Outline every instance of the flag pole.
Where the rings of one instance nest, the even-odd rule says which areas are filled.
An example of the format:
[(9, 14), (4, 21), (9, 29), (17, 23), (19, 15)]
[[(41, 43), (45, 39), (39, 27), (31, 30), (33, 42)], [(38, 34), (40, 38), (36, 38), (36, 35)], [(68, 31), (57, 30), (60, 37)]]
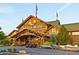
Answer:
[(58, 12), (56, 10), (56, 20), (58, 23), (59, 24), (60, 24), (60, 20), (58, 18)]
[(58, 20), (58, 12), (56, 10), (56, 20)]
[(37, 15), (38, 13), (37, 14), (38, 9), (37, 4), (36, 2), (36, 15), (35, 15), (37, 19)]

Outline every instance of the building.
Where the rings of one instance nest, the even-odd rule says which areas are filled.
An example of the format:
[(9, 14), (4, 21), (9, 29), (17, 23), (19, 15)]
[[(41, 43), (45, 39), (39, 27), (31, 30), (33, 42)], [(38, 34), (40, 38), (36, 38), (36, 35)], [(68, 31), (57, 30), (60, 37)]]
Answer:
[[(54, 26), (55, 24), (53, 23), (53, 24), (50, 24), (50, 22), (46, 22), (40, 19), (31, 15), (31, 16), (30, 16), (24, 20), (23, 22), (18, 25), (17, 28), (18, 29), (18, 32), (16, 34), (14, 34), (15, 33), (15, 31), (13, 31), (11, 32), (12, 34), (9, 34), (9, 36), (13, 39), (14, 42), (13, 42), (13, 45), (20, 45), (21, 46), (22, 45), (23, 46), (23, 45), (29, 45), (29, 44), (32, 44), (33, 45), (33, 44), (40, 45), (44, 43), (44, 39), (49, 38), (51, 34), (50, 33), (54, 33), (54, 34), (57, 34), (59, 32), (59, 29), (56, 26)], [(58, 24), (56, 20), (57, 26)], [(54, 25), (53, 24), (54, 24)]]
[[(46, 22), (34, 16), (31, 15), (27, 18), (15, 28), (19, 29), (17, 30), (13, 30), (8, 36), (12, 38), (13, 42), (12, 46), (13, 45), (21, 45), (19, 46), (23, 45), (22, 46), (31, 44), (34, 45), (32, 44), (40, 45), (44, 43), (46, 38), (50, 38), (51, 35), (54, 34), (52, 35), (57, 35), (59, 33), (61, 26), (60, 21), (58, 20), (54, 21)], [(67, 30), (69, 33), (71, 40), (70, 39), (70, 44), (78, 44), (79, 46), (79, 23), (72, 23), (70, 24), (61, 24), (64, 25), (64, 26)]]
[(14, 31), (10, 32), (7, 38), (9, 38), (9, 41), (13, 42), (12, 46), (13, 45), (15, 44), (15, 39), (13, 39), (13, 36), (17, 34), (18, 32), (18, 30), (12, 30)]
[(71, 44), (78, 44), (79, 46), (79, 23), (72, 23), (70, 24), (63, 24), (65, 28), (66, 28), (69, 33), (69, 34), (71, 37), (71, 42), (70, 40)]

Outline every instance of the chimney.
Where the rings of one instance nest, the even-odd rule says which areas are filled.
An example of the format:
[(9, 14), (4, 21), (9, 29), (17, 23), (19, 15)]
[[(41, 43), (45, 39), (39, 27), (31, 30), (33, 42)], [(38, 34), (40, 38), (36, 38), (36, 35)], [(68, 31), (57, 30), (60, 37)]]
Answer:
[(60, 20), (58, 20), (58, 12), (56, 12), (56, 20), (58, 23), (59, 24), (60, 24)]
[(57, 23), (60, 25), (60, 20), (57, 20), (56, 18)]

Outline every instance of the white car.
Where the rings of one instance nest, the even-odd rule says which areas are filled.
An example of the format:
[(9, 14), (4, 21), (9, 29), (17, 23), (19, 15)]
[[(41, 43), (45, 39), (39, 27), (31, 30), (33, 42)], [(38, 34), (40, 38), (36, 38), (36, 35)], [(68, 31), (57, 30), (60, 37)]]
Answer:
[(39, 47), (47, 49), (52, 49), (52, 46), (48, 45), (42, 45)]
[(72, 46), (74, 45), (65, 45), (65, 48), (62, 50), (73, 51), (79, 51), (79, 49), (77, 45)]
[(65, 47), (76, 48), (79, 46), (77, 45), (65, 45)]

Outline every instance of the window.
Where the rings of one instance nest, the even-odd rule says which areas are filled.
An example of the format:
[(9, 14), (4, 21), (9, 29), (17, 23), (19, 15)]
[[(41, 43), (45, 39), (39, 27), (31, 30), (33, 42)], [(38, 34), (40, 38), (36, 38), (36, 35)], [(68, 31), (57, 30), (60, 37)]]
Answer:
[(79, 32), (72, 32), (72, 35), (79, 35)]
[(36, 27), (38, 29), (45, 28), (45, 25), (41, 24), (37, 24)]

